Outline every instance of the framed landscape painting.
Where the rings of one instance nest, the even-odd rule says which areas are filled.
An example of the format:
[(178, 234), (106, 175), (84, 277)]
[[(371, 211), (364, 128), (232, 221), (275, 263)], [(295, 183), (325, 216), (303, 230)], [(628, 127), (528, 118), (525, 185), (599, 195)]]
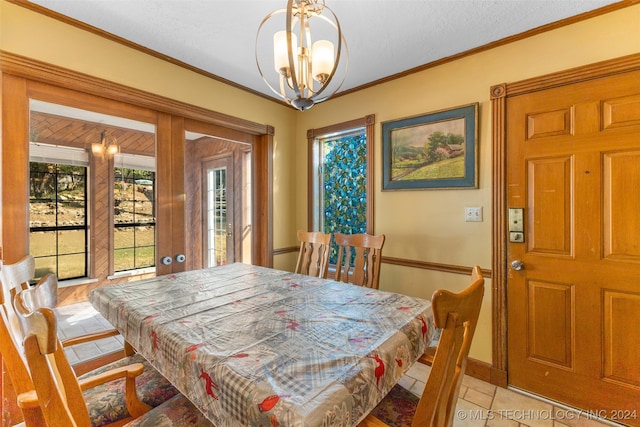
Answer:
[(455, 108), (382, 123), (383, 149), (383, 190), (416, 189), (437, 189), (478, 188), (477, 139), (478, 103)]

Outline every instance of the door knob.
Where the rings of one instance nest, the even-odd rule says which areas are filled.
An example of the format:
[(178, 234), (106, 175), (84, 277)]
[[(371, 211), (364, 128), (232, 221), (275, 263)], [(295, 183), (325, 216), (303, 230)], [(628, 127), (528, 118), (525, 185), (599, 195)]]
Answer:
[(513, 260), (511, 263), (511, 268), (514, 270), (519, 271), (523, 269), (524, 269), (524, 262), (520, 260)]

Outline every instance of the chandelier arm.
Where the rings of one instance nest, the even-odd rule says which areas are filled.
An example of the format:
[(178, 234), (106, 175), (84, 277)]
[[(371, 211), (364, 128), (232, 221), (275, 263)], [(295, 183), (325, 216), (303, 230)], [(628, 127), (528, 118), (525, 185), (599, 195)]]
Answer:
[(265, 23), (274, 16), (278, 14), (286, 12), (286, 9), (279, 9), (272, 12), (265, 17), (259, 25), (258, 30), (256, 34), (256, 46), (255, 53), (256, 63), (259, 73), (266, 84), (271, 91), (276, 95), (283, 98), (284, 101), (287, 101), (287, 97), (280, 92), (271, 85), (265, 76), (259, 61), (258, 56), (258, 42), (261, 31)]
[[(292, 22), (293, 16), (293, 4), (295, 0), (288, 0), (287, 4), (286, 23), (286, 28), (287, 50), (291, 75), (291, 81), (290, 86), (297, 96), (297, 97), (301, 97), (298, 80), (298, 77), (293, 56), (294, 54), (292, 46), (292, 38), (293, 26)], [(303, 12), (300, 12), (300, 25), (304, 24)], [(304, 42), (300, 39), (300, 43)]]

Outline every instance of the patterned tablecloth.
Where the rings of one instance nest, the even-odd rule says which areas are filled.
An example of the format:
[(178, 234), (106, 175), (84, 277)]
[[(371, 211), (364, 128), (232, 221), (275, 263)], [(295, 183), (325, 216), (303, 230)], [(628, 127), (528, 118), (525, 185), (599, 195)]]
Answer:
[(200, 409), (217, 427), (260, 426), (354, 426), (373, 408), (426, 349), (433, 332), (431, 305), (427, 300), (245, 264), (231, 264), (225, 266), (187, 272), (99, 288), (91, 292), (90, 301), (124, 336), (127, 340)]

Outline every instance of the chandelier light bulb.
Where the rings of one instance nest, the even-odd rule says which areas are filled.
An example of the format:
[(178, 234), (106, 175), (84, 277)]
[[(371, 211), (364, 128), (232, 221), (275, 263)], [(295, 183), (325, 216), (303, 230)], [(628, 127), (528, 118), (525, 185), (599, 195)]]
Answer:
[(319, 40), (314, 43), (312, 49), (312, 66), (313, 76), (316, 81), (323, 83), (328, 79), (334, 67), (334, 44), (327, 40)]
[[(287, 31), (283, 30), (274, 34), (274, 65), (275, 71), (289, 78), (291, 72), (289, 65), (287, 37)], [(292, 49), (295, 53), (298, 51), (297, 44), (297, 38), (295, 34), (291, 34), (292, 42)]]

